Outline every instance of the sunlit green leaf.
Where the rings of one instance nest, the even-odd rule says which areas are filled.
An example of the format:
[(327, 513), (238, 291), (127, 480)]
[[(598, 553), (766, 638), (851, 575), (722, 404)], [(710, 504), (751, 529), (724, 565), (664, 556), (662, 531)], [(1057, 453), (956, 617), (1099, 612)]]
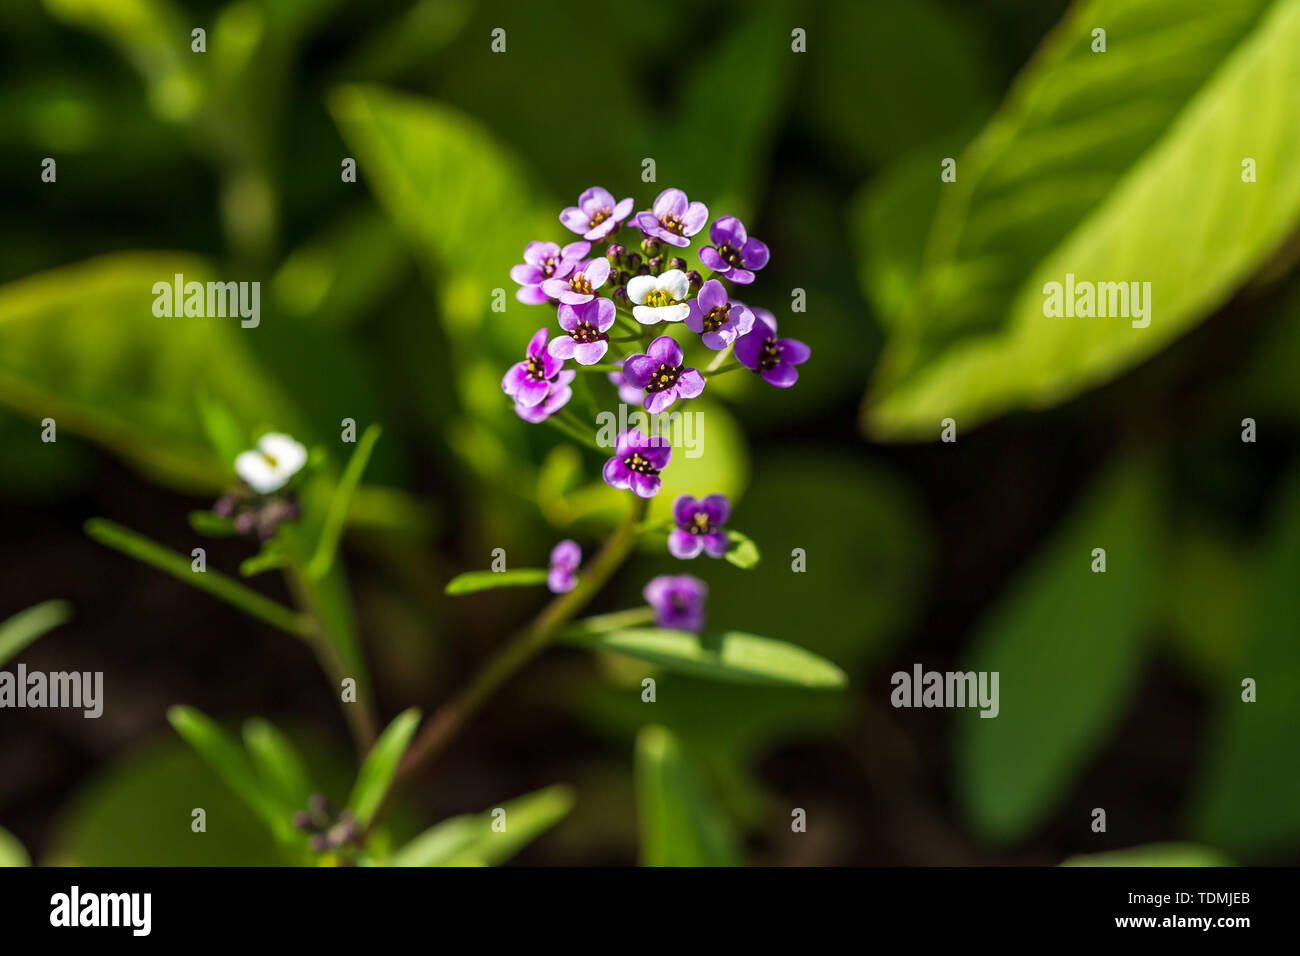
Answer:
[(0, 828), (0, 868), (13, 867), (26, 867), (31, 865), (31, 860), (25, 848), (17, 838), (4, 828)]
[(553, 786), (504, 802), (498, 809), (505, 813), (495, 815), (490, 810), (480, 814), (464, 815), (445, 820), (416, 837), (396, 853), (390, 862), (392, 866), (415, 867), (446, 866), (488, 866), (501, 864), (555, 825), (568, 814), (574, 803), (573, 792), (566, 786)]
[(503, 587), (529, 587), (542, 585), (546, 583), (548, 572), (545, 568), (518, 568), (499, 572), (489, 571), (475, 571), (462, 573), (451, 580), (444, 589), (447, 595), (461, 595)]
[(731, 866), (740, 863), (740, 859), (730, 824), (712, 803), (674, 736), (662, 726), (648, 726), (641, 731), (636, 741), (636, 791), (641, 843), (639, 857), (642, 865), (660, 867), (705, 866)]
[(411, 707), (397, 716), (384, 731), (372, 747), (361, 767), (347, 805), (354, 811), (361, 826), (367, 826), (383, 803), (403, 755), (420, 722), (420, 710)]
[(4, 665), (39, 637), (70, 619), (72, 615), (71, 604), (62, 600), (50, 600), (36, 605), (18, 613), (0, 623), (0, 666)]
[(304, 761), (290, 742), (273, 724), (263, 718), (254, 718), (245, 722), (242, 733), (245, 747), (257, 771), (265, 791), (275, 794), (281, 805), (292, 808), (303, 808), (314, 789)]
[(730, 547), (724, 557), (729, 563), (746, 570), (754, 568), (760, 561), (760, 554), (756, 544), (747, 536), (739, 532), (732, 530), (728, 532)]

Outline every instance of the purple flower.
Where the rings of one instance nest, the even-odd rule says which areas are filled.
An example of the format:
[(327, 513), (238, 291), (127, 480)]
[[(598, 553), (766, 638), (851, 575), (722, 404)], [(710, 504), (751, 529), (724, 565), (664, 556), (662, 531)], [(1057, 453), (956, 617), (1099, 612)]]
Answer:
[(798, 371), (795, 366), (804, 362), (810, 357), (810, 348), (800, 341), (786, 338), (778, 339), (775, 318), (768, 310), (755, 309), (755, 321), (751, 331), (737, 339), (734, 349), (735, 356), (744, 366), (760, 374), (765, 381), (777, 387), (790, 387), (797, 381)]
[(548, 296), (566, 304), (577, 305), (589, 302), (595, 297), (595, 291), (603, 285), (610, 274), (611, 268), (607, 259), (602, 256), (576, 264), (573, 273), (566, 278), (553, 278), (545, 280), (542, 284), (542, 290)]
[(517, 300), (526, 304), (544, 304), (552, 298), (546, 294), (541, 285), (549, 279), (564, 279), (590, 250), (590, 243), (582, 241), (573, 242), (561, 248), (558, 244), (551, 242), (535, 241), (528, 244), (524, 251), (524, 263), (512, 267), (510, 274), (512, 279), (522, 286), (516, 293)]
[(689, 246), (689, 238), (701, 230), (708, 218), (708, 208), (701, 202), (689, 202), (685, 191), (670, 187), (661, 192), (654, 202), (652, 211), (643, 211), (637, 214), (635, 223), (645, 234), (678, 247)]
[(701, 394), (705, 386), (704, 376), (697, 370), (681, 366), (685, 355), (679, 344), (669, 336), (659, 336), (649, 345), (648, 352), (630, 355), (624, 360), (623, 373), (625, 381), (632, 386), (645, 389), (644, 409), (654, 415), (670, 407), (677, 398), (690, 399)]
[(673, 516), (678, 526), (669, 534), (668, 549), (678, 559), (694, 559), (704, 550), (713, 558), (721, 558), (728, 549), (728, 535), (722, 527), (729, 515), (730, 505), (725, 495), (713, 494), (699, 500), (689, 495), (680, 495), (673, 503)]
[(570, 386), (576, 376), (575, 370), (562, 370), (550, 381), (548, 390), (542, 401), (532, 406), (526, 406), (516, 401), (515, 410), (520, 418), (531, 423), (540, 423), (565, 406), (573, 396)]
[(738, 284), (748, 284), (754, 281), (754, 272), (767, 264), (769, 257), (768, 247), (761, 241), (748, 237), (743, 221), (735, 217), (727, 216), (716, 219), (710, 228), (710, 237), (715, 246), (703, 246), (699, 252), (701, 264)]
[(512, 366), (502, 380), (502, 387), (506, 394), (516, 400), (517, 404), (529, 408), (542, 403), (547, 399), (552, 383), (557, 379), (565, 360), (550, 355), (547, 349), (548, 330), (543, 326), (530, 340), (524, 360)]
[(655, 609), (658, 627), (697, 632), (702, 629), (704, 622), (704, 605), (708, 586), (701, 580), (689, 575), (658, 576), (647, 583), (643, 590), (644, 599)]
[(648, 498), (657, 494), (661, 487), (660, 473), (669, 463), (672, 449), (669, 441), (659, 434), (649, 438), (638, 429), (632, 428), (623, 432), (618, 436), (615, 456), (607, 460), (603, 468), (603, 478), (612, 488), (633, 490), (639, 497)]
[[(626, 383), (623, 373), (619, 371), (607, 373), (609, 381), (618, 387), (619, 399), (626, 404), (640, 404), (644, 398), (641, 390)], [(624, 360), (620, 359), (617, 364), (623, 365)]]
[(573, 540), (564, 540), (556, 545), (551, 553), (547, 581), (547, 586), (552, 593), (558, 594), (572, 591), (577, 583), (577, 571), (580, 565), (582, 556), (580, 547)]
[(578, 206), (565, 208), (560, 215), (560, 220), (569, 230), (582, 235), (585, 240), (599, 241), (613, 232), (632, 210), (634, 199), (629, 197), (615, 203), (613, 196), (602, 187), (594, 186), (584, 191), (579, 197)]
[(550, 341), (548, 348), (549, 355), (563, 360), (573, 358), (581, 365), (597, 364), (606, 353), (609, 347), (607, 332), (615, 321), (616, 308), (611, 300), (600, 297), (581, 305), (560, 304), (558, 310), (558, 322), (567, 335), (558, 336)]
[(689, 303), (690, 310), (684, 324), (691, 330), (702, 335), (702, 343), (709, 348), (720, 351), (751, 330), (754, 323), (753, 313), (742, 303), (729, 301), (724, 285), (716, 279), (711, 279), (703, 284), (696, 298)]

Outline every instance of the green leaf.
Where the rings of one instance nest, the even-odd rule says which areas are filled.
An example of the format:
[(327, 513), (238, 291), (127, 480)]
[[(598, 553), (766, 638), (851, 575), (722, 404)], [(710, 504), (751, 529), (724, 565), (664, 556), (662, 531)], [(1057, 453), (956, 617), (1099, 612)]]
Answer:
[(31, 860), (23, 844), (7, 830), (0, 826), (0, 868), (13, 867), (27, 867), (31, 865)]
[(640, 863), (645, 866), (664, 867), (704, 866), (735, 866), (741, 861), (729, 822), (710, 801), (676, 739), (666, 728), (648, 725), (638, 734), (636, 742), (636, 786), (640, 841)]
[(241, 453), (249, 449), (252, 445), (248, 432), (225, 404), (201, 392), (196, 400), (200, 418), (204, 429), (220, 461), (232, 474), (235, 460)]
[(8, 662), (39, 637), (70, 619), (72, 615), (72, 607), (68, 602), (61, 600), (51, 600), (43, 602), (18, 613), (0, 623), (0, 667)]
[[(1231, 297), (1293, 233), (1300, 211), (1300, 180), (1293, 161), (1300, 149), (1300, 60), (1300, 3), (1295, 0), (1102, 0), (1077, 6), (1045, 43), (989, 126), (957, 161), (957, 182), (944, 184), (911, 314), (895, 332), (864, 410), (870, 432), (884, 438), (933, 439), (947, 416), (966, 429), (1010, 409), (1047, 407), (1110, 380), (1168, 345)], [(1044, 317), (1044, 284), (1064, 281), (1067, 273), (1088, 282), (1151, 282), (1150, 326), (1135, 329), (1128, 318)], [(1108, 33), (1105, 54), (1091, 52), (1091, 30), (1103, 23)], [(1258, 182), (1242, 182), (1242, 160), (1257, 162)]]
[[(489, 866), (501, 864), (554, 826), (570, 812), (575, 800), (571, 789), (564, 786), (552, 786), (508, 801), (497, 808), (504, 811), (504, 818), (490, 811), (448, 819), (425, 831), (399, 850), (390, 861), (390, 865), (408, 867), (453, 866)], [(504, 819), (504, 830), (493, 828), (497, 821)]]
[(0, 401), (34, 419), (55, 418), (60, 432), (85, 436), (159, 480), (188, 491), (212, 492), (228, 480), (232, 466), (213, 452), (194, 399), (197, 390), (224, 404), (239, 421), (274, 421), (287, 430), (298, 431), (298, 417), (287, 398), (252, 353), (251, 340), (261, 329), (242, 329), (238, 318), (154, 316), (152, 287), (182, 274), (186, 282), (212, 280), (212, 266), (203, 259), (177, 254), (122, 252), (51, 270), (0, 286)]
[(331, 569), (351, 503), (369, 460), (375, 444), (382, 432), (380, 426), (371, 424), (363, 433), (333, 493), (318, 543), (307, 569), (307, 573), (314, 581), (323, 578)]
[(760, 561), (760, 555), (757, 546), (752, 539), (741, 533), (733, 530), (728, 532), (729, 540), (732, 546), (724, 555), (725, 559), (730, 563), (742, 569), (748, 570), (757, 566)]
[(460, 595), (503, 587), (528, 587), (546, 584), (548, 570), (543, 568), (522, 568), (498, 572), (488, 571), (475, 571), (462, 573), (451, 580), (444, 589), (447, 595)]
[(135, 532), (102, 518), (87, 520), (85, 528), (87, 534), (96, 541), (152, 566), (187, 584), (204, 591), (249, 614), (298, 637), (306, 637), (310, 631), (308, 621), (300, 614), (265, 597), (215, 570), (195, 572), (190, 558), (170, 550)]
[(260, 552), (240, 562), (239, 568), (241, 576), (250, 577), (269, 571), (285, 567), (289, 561), (289, 557), (283, 547), (273, 541), (265, 544)]
[(207, 537), (231, 537), (237, 533), (232, 519), (222, 517), (208, 510), (197, 510), (189, 512), (188, 521), (191, 527), (198, 533)]
[[(1211, 690), (1219, 709), (1203, 772), (1193, 800), (1191, 820), (1196, 838), (1248, 854), (1270, 858), (1300, 844), (1300, 733), (1300, 643), (1296, 639), (1294, 622), (1300, 619), (1300, 590), (1296, 586), (1296, 569), (1300, 567), (1300, 476), (1297, 472), (1285, 484), (1268, 525), (1273, 531), (1260, 568), (1258, 593), (1243, 658), (1220, 674)], [(1255, 702), (1243, 701), (1245, 678), (1255, 681)]]
[(1229, 859), (1217, 850), (1210, 847), (1178, 843), (1159, 843), (1131, 847), (1116, 851), (1074, 856), (1064, 861), (1060, 866), (1075, 867), (1224, 867), (1233, 865)]
[(366, 757), (359, 772), (347, 805), (354, 811), (361, 826), (366, 828), (382, 805), (401, 760), (420, 721), (420, 710), (410, 707), (397, 716), (382, 733)]
[(269, 826), (276, 837), (284, 843), (295, 838), (289, 815), (294, 807), (281, 802), (264, 788), (243, 749), (213, 721), (196, 709), (184, 706), (172, 706), (167, 713), (168, 720), (176, 731), (244, 802)]
[[(999, 673), (999, 710), (995, 718), (982, 718), (976, 709), (953, 711), (958, 728), (956, 777), (965, 812), (983, 836), (1006, 842), (1021, 837), (1042, 821), (1074, 781), (1122, 715), (1135, 689), (1145, 651), (1150, 619), (1157, 610), (1151, 599), (1159, 557), (1151, 544), (1160, 537), (1153, 473), (1145, 461), (1128, 461), (1102, 478), (980, 626), (963, 671)], [(1092, 572), (1095, 548), (1105, 549), (1106, 572)]]
[(303, 759), (285, 736), (268, 721), (262, 718), (253, 718), (245, 722), (242, 732), (245, 747), (257, 771), (264, 791), (275, 794), (278, 801), (282, 806), (293, 808), (305, 807), (310, 796), (316, 792)]
[(671, 670), (696, 676), (741, 683), (793, 685), (810, 688), (837, 688), (846, 684), (846, 676), (838, 667), (823, 658), (785, 642), (738, 632), (727, 632), (718, 637), (702, 637), (686, 631), (655, 628), (629, 628), (583, 637), (563, 638), (576, 646), (613, 652), (657, 664)]

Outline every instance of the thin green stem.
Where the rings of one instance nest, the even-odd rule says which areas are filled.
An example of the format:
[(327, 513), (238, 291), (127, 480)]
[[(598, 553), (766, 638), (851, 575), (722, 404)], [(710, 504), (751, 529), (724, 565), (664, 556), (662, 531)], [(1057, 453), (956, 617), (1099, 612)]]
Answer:
[(621, 371), (621, 366), (615, 364), (600, 363), (589, 365), (575, 365), (574, 370), (580, 372), (600, 372)]
[(733, 361), (709, 372), (709, 376), (715, 376), (727, 373), (728, 372), (745, 367), (737, 361)]
[(590, 602), (627, 558), (638, 538), (638, 527), (648, 510), (648, 500), (634, 496), (628, 513), (597, 555), (581, 572), (577, 586), (571, 591), (553, 598), (529, 627), (522, 631), (489, 659), (462, 691), (441, 707), (424, 726), (404, 756), (399, 775), (405, 779), (426, 765), (444, 750), (455, 736), (497, 690), (551, 643), (558, 631)]

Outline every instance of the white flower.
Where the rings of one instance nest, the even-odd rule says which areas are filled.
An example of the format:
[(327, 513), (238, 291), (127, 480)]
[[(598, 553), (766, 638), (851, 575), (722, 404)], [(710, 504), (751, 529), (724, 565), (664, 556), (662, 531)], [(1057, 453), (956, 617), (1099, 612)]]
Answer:
[(649, 275), (637, 275), (629, 281), (626, 288), (629, 299), (634, 303), (633, 314), (637, 321), (646, 325), (684, 320), (689, 313), (689, 307), (684, 301), (689, 295), (690, 284), (686, 273), (677, 269), (670, 269), (657, 276)]
[(243, 451), (236, 459), (235, 468), (237, 475), (257, 493), (266, 494), (280, 489), (302, 468), (307, 459), (307, 452), (304, 446), (288, 435), (280, 433), (266, 433), (258, 441), (256, 450)]

